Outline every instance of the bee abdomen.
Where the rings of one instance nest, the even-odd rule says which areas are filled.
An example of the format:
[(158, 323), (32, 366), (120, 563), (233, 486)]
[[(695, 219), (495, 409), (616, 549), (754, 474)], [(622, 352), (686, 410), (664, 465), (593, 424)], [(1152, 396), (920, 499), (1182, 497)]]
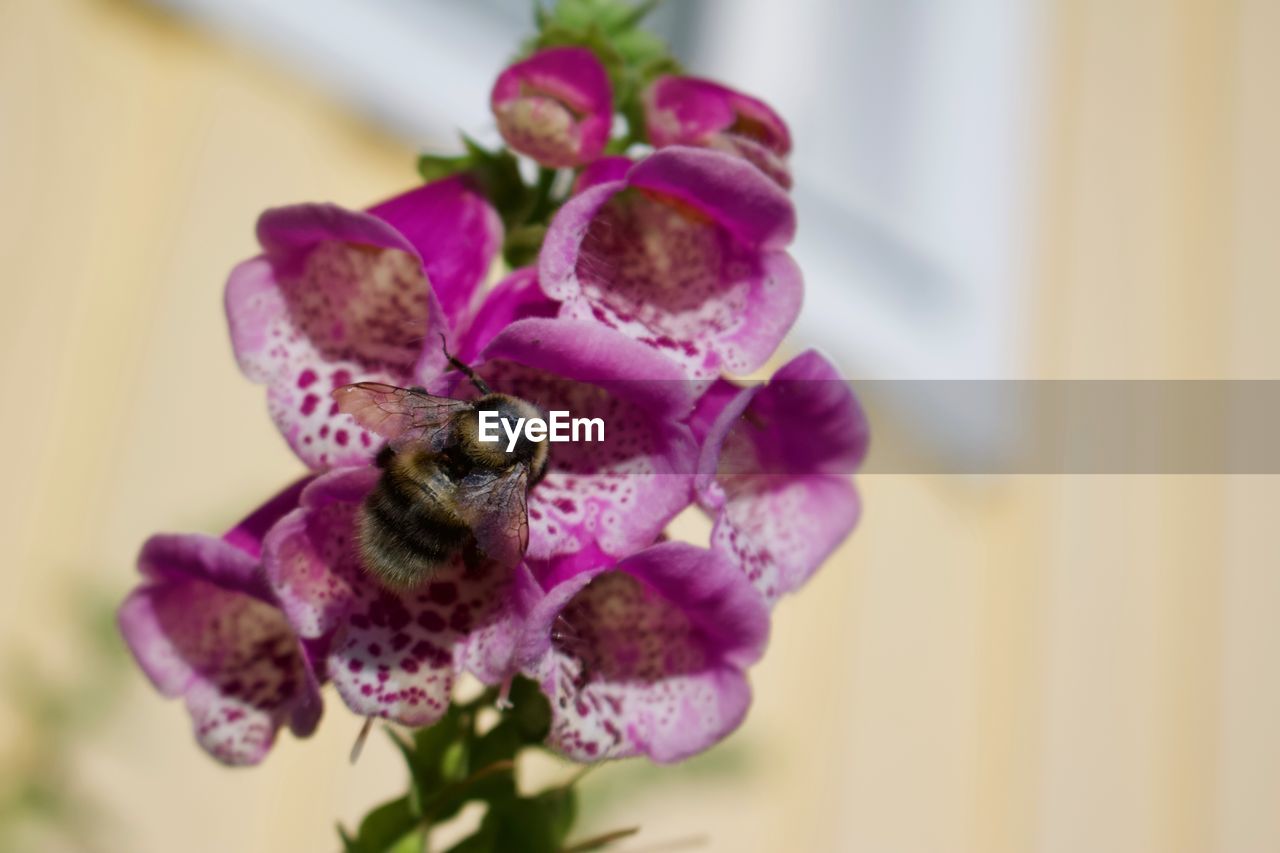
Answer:
[(361, 554), (366, 568), (388, 587), (405, 588), (416, 586), (429, 578), (439, 566), (448, 561), (471, 538), (470, 530), (462, 524), (445, 508), (413, 492), (417, 488), (393, 476), (384, 476), (365, 501), (360, 514), (359, 533)]

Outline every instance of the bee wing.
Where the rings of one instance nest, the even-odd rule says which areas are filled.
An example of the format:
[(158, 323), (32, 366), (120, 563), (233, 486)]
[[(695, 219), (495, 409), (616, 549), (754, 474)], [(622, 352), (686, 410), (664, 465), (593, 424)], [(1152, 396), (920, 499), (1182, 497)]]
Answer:
[(480, 549), (488, 558), (508, 566), (514, 566), (521, 560), (527, 547), (529, 535), (526, 500), (528, 485), (528, 471), (524, 464), (516, 464), (504, 471), (474, 471), (459, 482), (456, 493), (458, 513), (470, 528)]
[(402, 388), (381, 383), (364, 382), (336, 388), (332, 395), (341, 412), (351, 414), (359, 425), (387, 439), (395, 449), (411, 441), (424, 441), (435, 450), (440, 450), (448, 439), (450, 419), (457, 413), (472, 408), (471, 402), (430, 395), (420, 389)]

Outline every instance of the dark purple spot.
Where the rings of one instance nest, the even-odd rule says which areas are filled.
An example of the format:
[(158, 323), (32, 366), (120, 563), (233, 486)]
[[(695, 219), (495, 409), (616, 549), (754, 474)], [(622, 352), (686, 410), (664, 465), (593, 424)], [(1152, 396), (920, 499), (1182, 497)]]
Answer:
[(457, 587), (452, 583), (436, 583), (429, 585), (428, 594), (431, 600), (439, 604), (446, 605), (450, 604), (457, 600)]
[(312, 369), (306, 369), (299, 375), (297, 384), (300, 389), (304, 389), (314, 383), (318, 378), (317, 374)]
[(307, 394), (303, 400), (300, 409), (302, 415), (309, 416), (315, 411), (321, 399), (316, 394)]
[(349, 436), (346, 430), (341, 430), (341, 429), (335, 432), (335, 440), (339, 446), (346, 446), (349, 440)]
[(433, 611), (424, 611), (418, 616), (417, 623), (423, 628), (432, 632), (439, 632), (444, 630), (446, 626), (446, 622), (440, 615)]

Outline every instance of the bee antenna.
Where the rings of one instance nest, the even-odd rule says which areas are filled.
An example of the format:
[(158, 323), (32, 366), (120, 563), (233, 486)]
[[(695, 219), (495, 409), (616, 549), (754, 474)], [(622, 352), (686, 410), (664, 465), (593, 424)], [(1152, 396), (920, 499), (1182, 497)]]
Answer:
[(483, 394), (487, 395), (492, 393), (490, 387), (477, 375), (473, 369), (452, 355), (447, 348), (447, 340), (444, 334), (440, 333), (442, 345), (442, 350), (450, 365), (461, 372), (468, 377), (475, 387)]

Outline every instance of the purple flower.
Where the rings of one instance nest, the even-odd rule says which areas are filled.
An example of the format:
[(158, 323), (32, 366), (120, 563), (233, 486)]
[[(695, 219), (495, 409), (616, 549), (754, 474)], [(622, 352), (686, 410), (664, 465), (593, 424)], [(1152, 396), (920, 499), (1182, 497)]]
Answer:
[(622, 180), (635, 162), (628, 157), (624, 156), (604, 156), (583, 168), (576, 178), (572, 188), (572, 195), (578, 195), (599, 184)]
[(768, 613), (763, 601), (738, 570), (719, 554), (682, 543), (667, 541), (615, 563), (605, 562), (552, 588), (531, 612), (519, 650), (525, 671), (536, 680), (550, 700), (553, 718), (548, 743), (574, 760), (590, 761), (644, 754), (659, 762), (674, 762), (704, 750), (730, 733), (744, 718), (751, 699), (745, 669), (761, 657), (768, 635)]
[(730, 557), (770, 603), (799, 588), (852, 530), (860, 514), (860, 501), (849, 477), (865, 456), (869, 438), (868, 422), (851, 390), (827, 359), (810, 350), (781, 367), (768, 383), (743, 389), (725, 405), (709, 429), (700, 456), (697, 489), (699, 503), (715, 516), (711, 548)]
[(484, 348), (497, 334), (517, 320), (531, 318), (555, 318), (560, 306), (545, 295), (538, 284), (536, 268), (526, 267), (514, 271), (492, 289), (476, 312), (473, 320), (459, 338), (455, 355), (468, 364), (477, 359)]
[(794, 208), (785, 192), (751, 165), (727, 154), (696, 148), (674, 147), (658, 151), (635, 165), (621, 180), (599, 184), (568, 201), (552, 221), (540, 256), (539, 279), (548, 296), (563, 302), (560, 316), (596, 322), (617, 329), (679, 363), (688, 376), (701, 379), (755, 370), (771, 355), (798, 315), (803, 287), (800, 271), (783, 249), (795, 232)]
[(759, 168), (784, 188), (790, 188), (791, 179), (786, 160), (791, 148), (790, 134), (784, 121), (768, 105), (757, 99), (711, 81), (691, 77), (663, 76), (654, 81), (644, 94), (646, 129), (650, 141), (657, 149), (673, 145), (690, 145), (716, 149), (741, 157)]
[(410, 386), (427, 380), (444, 366), (438, 335), (454, 332), (469, 321), (478, 292), (501, 241), (501, 224), (495, 211), (459, 177), (426, 185), (359, 213), (331, 205), (310, 204), (267, 210), (258, 221), (258, 237), (264, 253), (235, 267), (226, 286), (226, 307), (235, 354), (243, 371), (251, 380), (267, 385), (270, 415), (299, 457), (312, 469), (361, 462), (369, 457), (375, 439), (362, 430), (337, 425), (329, 391), (358, 379)]
[[(572, 567), (603, 554), (619, 557), (651, 544), (670, 520), (690, 503), (698, 447), (683, 422), (694, 404), (691, 385), (683, 381), (676, 366), (646, 347), (598, 324), (557, 319), (529, 318), (510, 324), (487, 345), (474, 369), (493, 389), (528, 400), (546, 412), (567, 411), (575, 418), (600, 418), (604, 424), (604, 441), (552, 443), (546, 475), (528, 494), (529, 545), (525, 556), (544, 578), (574, 572)], [(461, 397), (474, 392), (460, 377), (452, 373), (436, 382), (438, 392)]]
[(569, 168), (587, 164), (600, 155), (611, 131), (613, 110), (611, 87), (605, 69), (594, 53), (582, 47), (555, 47), (540, 51), (504, 70), (495, 83), (491, 96), (491, 107), (502, 135), (513, 149), (548, 167)]
[(199, 744), (221, 762), (234, 765), (256, 764), (265, 757), (280, 726), (287, 723), (300, 738), (312, 733), (322, 712), (318, 686), (299, 640), (275, 602), (261, 572), (261, 542), (268, 529), (297, 503), (302, 482), (283, 491), (221, 538), (197, 534), (155, 535), (144, 545), (137, 564), (146, 581), (125, 600), (118, 613), (120, 631), (142, 669), (162, 695), (185, 698)]
[(485, 683), (496, 684), (514, 672), (513, 654), (525, 612), (538, 595), (537, 585), (522, 566), (511, 572), (492, 562), (467, 568), (461, 557), (442, 567), (429, 583), (411, 591), (393, 592), (379, 585), (362, 567), (355, 544), (357, 510), (381, 473), (374, 467), (336, 469), (316, 479), (301, 495), (300, 506), (273, 528), (263, 548), (266, 574), (294, 631), (326, 652), (327, 671), (346, 705), (361, 716), (379, 716), (409, 726), (431, 725), (446, 712), (454, 682), (459, 673), (469, 670)]

